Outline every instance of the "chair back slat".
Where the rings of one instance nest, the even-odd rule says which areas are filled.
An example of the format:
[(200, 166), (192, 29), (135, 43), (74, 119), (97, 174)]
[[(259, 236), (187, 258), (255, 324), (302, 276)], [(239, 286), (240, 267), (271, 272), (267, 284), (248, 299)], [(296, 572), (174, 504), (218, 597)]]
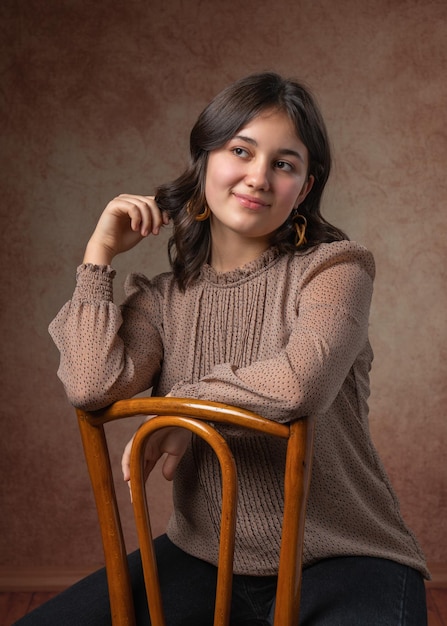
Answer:
[(132, 495), (141, 553), (152, 626), (166, 626), (160, 607), (161, 601), (157, 579), (156, 563), (153, 554), (146, 491), (144, 487), (144, 446), (151, 434), (165, 427), (180, 427), (185, 428), (205, 440), (214, 451), (220, 463), (222, 482), (222, 502), (220, 536), (214, 626), (228, 626), (230, 615), (234, 549), (237, 505), (237, 478), (236, 467), (233, 456), (224, 439), (214, 428), (205, 422), (182, 416), (160, 416), (152, 419), (141, 426), (135, 437), (132, 448), (130, 467), (132, 490)]

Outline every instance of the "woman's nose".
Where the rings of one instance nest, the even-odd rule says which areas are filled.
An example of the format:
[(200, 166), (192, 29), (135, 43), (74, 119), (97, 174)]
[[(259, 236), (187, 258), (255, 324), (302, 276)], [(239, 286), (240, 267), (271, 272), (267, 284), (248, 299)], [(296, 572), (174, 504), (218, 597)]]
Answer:
[(246, 181), (247, 185), (253, 188), (265, 190), (269, 189), (270, 185), (268, 164), (261, 160), (254, 159), (250, 164), (246, 176)]

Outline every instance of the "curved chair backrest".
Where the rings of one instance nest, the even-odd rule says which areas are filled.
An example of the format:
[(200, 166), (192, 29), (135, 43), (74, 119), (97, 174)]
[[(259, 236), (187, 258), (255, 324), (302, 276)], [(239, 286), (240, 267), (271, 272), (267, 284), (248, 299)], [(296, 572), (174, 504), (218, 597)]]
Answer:
[(231, 452), (221, 434), (213, 428), (213, 423), (222, 423), (246, 428), (287, 440), (284, 483), (284, 512), (275, 609), (274, 626), (298, 626), (306, 501), (310, 483), (314, 422), (310, 417), (285, 425), (268, 420), (254, 413), (232, 406), (202, 400), (149, 397), (119, 401), (100, 411), (90, 412), (76, 409), (88, 468), (96, 502), (104, 550), (113, 626), (132, 626), (136, 624), (124, 542), (104, 428), (105, 423), (136, 415), (157, 415), (139, 427), (133, 443), (131, 457), (131, 478), (133, 502), (152, 626), (166, 626), (164, 618), (151, 532), (144, 480), (143, 461), (145, 442), (154, 431), (169, 426), (184, 427), (201, 437), (214, 449), (220, 464), (222, 477), (222, 511), (214, 626), (228, 626), (230, 612), (232, 571), (237, 503), (237, 469)]

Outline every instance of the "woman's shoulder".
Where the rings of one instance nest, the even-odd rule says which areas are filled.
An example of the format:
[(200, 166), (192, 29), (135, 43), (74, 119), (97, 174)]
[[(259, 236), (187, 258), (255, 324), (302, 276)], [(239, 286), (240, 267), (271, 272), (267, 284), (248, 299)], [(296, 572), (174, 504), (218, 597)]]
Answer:
[(127, 276), (125, 283), (125, 292), (128, 294), (138, 291), (150, 295), (159, 295), (163, 296), (175, 287), (175, 280), (172, 272), (167, 272), (161, 273), (150, 278), (146, 275), (138, 272), (139, 273), (132, 273)]
[(352, 266), (360, 267), (365, 271), (374, 279), (375, 273), (375, 263), (373, 254), (365, 247), (356, 241), (344, 240), (327, 243), (322, 243), (317, 245), (302, 252), (298, 252), (293, 255), (291, 260), (292, 264), (303, 267), (315, 269), (319, 267), (323, 268), (338, 264), (348, 264)]

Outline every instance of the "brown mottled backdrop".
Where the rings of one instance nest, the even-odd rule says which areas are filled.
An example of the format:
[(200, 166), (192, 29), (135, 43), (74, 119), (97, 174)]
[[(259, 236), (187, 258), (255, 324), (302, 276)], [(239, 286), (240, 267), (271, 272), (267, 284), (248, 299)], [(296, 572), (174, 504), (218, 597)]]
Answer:
[[(3, 572), (45, 568), (88, 570), (101, 562), (102, 554), (95, 513), (74, 415), (56, 375), (58, 355), (47, 333), (47, 325), (72, 292), (75, 272), (86, 241), (107, 201), (122, 192), (150, 194), (156, 185), (178, 175), (186, 161), (188, 133), (195, 118), (209, 98), (229, 82), (252, 71), (270, 69), (301, 78), (311, 85), (322, 107), (334, 145), (335, 170), (325, 198), (325, 214), (375, 253), (378, 270), (371, 322), (371, 337), (376, 356), (372, 377), (371, 424), (373, 435), (402, 502), (402, 509), (432, 563), (447, 563), (446, 423), (447, 339), (446, 317), (447, 187), (447, 7), (445, 0), (244, 0), (147, 0), (108, 1), (66, 0), (2, 0), (0, 5), (1, 127), (1, 353), (2, 359), (0, 564)], [(116, 263), (119, 283), (132, 268), (151, 275), (167, 268), (164, 237), (149, 240)], [(158, 508), (155, 528), (162, 531), (169, 509), (169, 489), (156, 477), (154, 487)], [(121, 448), (135, 426), (131, 423), (119, 428), (111, 443), (118, 471)], [(127, 501), (126, 489), (119, 479), (119, 498)], [(134, 533), (127, 529), (129, 548), (135, 545)], [(132, 513), (129, 505), (127, 527), (132, 527)]]

